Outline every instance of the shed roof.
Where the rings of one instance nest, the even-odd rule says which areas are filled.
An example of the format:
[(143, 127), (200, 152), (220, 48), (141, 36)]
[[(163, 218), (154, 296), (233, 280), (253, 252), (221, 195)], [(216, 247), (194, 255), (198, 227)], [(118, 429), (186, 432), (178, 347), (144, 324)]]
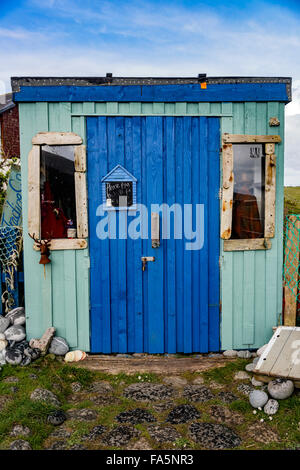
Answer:
[[(11, 83), (15, 101), (144, 101), (252, 101), (282, 101), (287, 102), (291, 101), (291, 77), (208, 77), (204, 74), (200, 74), (196, 77), (114, 77), (110, 73), (104, 77), (11, 77)], [(206, 82), (206, 88), (202, 85)]]
[(0, 114), (5, 113), (3, 112), (7, 111), (15, 106), (15, 104), (12, 99), (13, 94), (11, 93), (6, 93), (8, 94), (0, 95)]

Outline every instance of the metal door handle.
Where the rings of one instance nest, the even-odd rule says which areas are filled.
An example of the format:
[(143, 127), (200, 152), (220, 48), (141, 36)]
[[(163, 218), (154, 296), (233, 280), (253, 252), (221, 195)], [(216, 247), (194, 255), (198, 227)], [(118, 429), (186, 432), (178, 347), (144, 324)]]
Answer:
[(142, 271), (145, 271), (147, 262), (153, 262), (155, 261), (155, 257), (141, 257), (142, 263)]

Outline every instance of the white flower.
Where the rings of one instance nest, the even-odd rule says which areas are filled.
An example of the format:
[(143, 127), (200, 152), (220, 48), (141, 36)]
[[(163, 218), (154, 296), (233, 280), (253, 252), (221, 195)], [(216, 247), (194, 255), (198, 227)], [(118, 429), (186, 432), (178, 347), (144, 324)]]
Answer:
[(256, 410), (253, 410), (253, 413), (254, 415), (258, 413), (257, 412)]

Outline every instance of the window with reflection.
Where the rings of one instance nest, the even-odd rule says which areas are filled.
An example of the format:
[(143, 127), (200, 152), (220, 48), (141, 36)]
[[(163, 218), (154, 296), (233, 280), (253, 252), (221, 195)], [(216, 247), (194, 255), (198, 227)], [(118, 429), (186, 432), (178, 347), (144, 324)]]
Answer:
[(51, 146), (45, 145), (41, 147), (40, 169), (41, 207), (41, 239), (68, 238), (76, 238), (76, 212), (75, 183), (74, 146), (70, 145), (60, 146)]
[(232, 214), (232, 239), (243, 239), (264, 238), (264, 215), (265, 193), (265, 157), (263, 144), (233, 144), (233, 156), (234, 188)]

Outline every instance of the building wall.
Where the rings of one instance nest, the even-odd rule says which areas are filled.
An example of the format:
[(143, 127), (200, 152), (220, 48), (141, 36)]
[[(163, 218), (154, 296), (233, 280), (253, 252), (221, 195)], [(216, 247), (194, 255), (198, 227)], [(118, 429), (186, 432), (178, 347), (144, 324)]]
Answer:
[[(85, 115), (189, 115), (220, 116), (222, 132), (258, 134), (275, 134), (279, 132), (283, 140), (284, 124), (284, 103), (278, 103), (150, 103), (78, 103), (63, 102), (59, 103), (20, 103), (21, 148), (24, 224), (24, 249), (25, 293), (28, 337), (39, 337), (47, 327), (53, 324), (57, 327), (57, 334), (66, 337), (72, 347), (89, 351), (89, 250), (65, 251), (51, 252), (52, 263), (46, 266), (46, 279), (42, 267), (38, 264), (39, 254), (32, 249), (32, 241), (27, 235), (27, 161), (33, 135), (40, 131), (72, 131), (78, 134), (85, 140)], [(272, 249), (265, 251), (235, 252), (223, 252), (223, 243), (221, 239), (221, 300), (222, 304), (221, 327), (221, 349), (259, 347), (268, 340), (281, 312), (282, 296), (282, 242), (283, 196), (283, 143), (276, 148), (278, 161), (277, 168), (276, 235), (272, 242)], [(271, 116), (278, 116), (281, 123), (280, 127), (269, 127), (268, 122)]]
[(19, 157), (20, 155), (19, 125), (19, 116), (18, 107), (17, 105), (12, 108), (4, 112), (0, 115), (1, 137), (1, 147), (5, 157)]

